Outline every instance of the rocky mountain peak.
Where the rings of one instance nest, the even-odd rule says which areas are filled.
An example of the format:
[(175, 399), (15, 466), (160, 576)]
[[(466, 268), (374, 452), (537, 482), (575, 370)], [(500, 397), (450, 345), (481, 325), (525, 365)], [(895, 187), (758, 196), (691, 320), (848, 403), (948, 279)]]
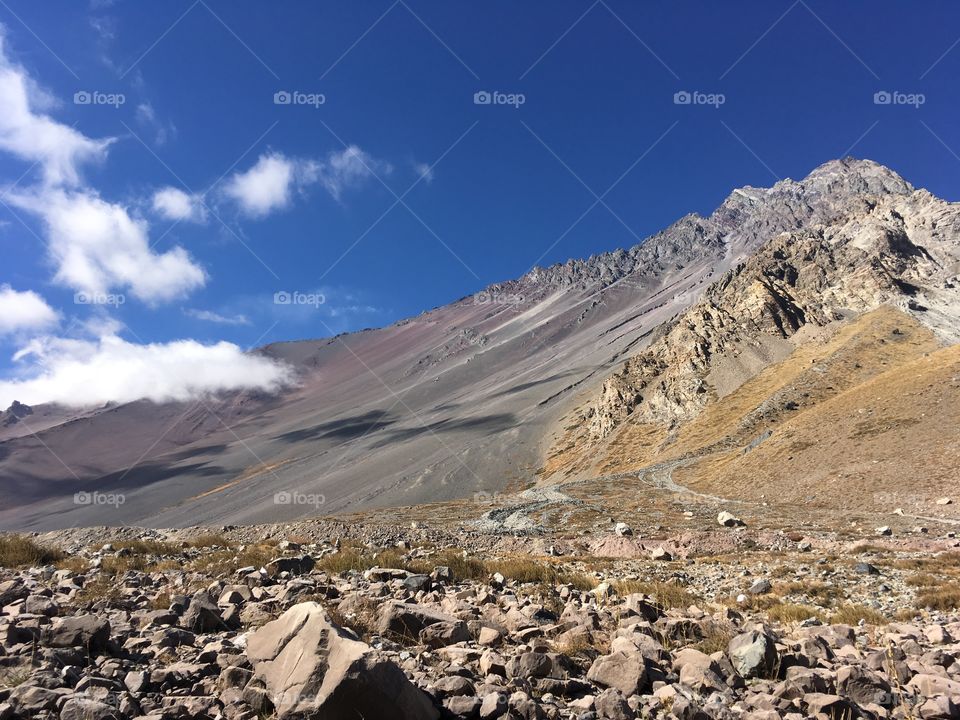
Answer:
[(742, 251), (743, 260), (736, 262), (666, 332), (605, 382), (595, 401), (582, 412), (594, 439), (604, 438), (635, 411), (651, 422), (672, 422), (694, 417), (712, 398), (707, 378), (717, 360), (743, 344), (787, 340), (806, 325), (821, 326), (889, 303), (908, 311), (946, 340), (955, 336), (960, 320), (960, 303), (953, 288), (960, 254), (960, 208), (917, 191), (891, 169), (871, 161), (846, 158), (825, 163), (800, 182), (785, 179), (768, 190), (738, 189), (704, 223), (713, 226)]
[(33, 414), (33, 409), (29, 406), (15, 400), (6, 411), (0, 413), (0, 427), (7, 427), (15, 424), (23, 418)]
[(775, 234), (830, 222), (850, 212), (857, 212), (873, 203), (877, 197), (911, 195), (913, 186), (892, 170), (871, 160), (847, 157), (823, 163), (802, 180), (785, 179), (768, 188), (745, 186), (734, 190), (709, 217), (690, 212), (662, 231), (627, 249), (620, 249), (545, 267), (536, 267), (518, 280), (491, 286), (487, 291), (518, 291), (531, 298), (562, 289), (604, 288), (636, 272), (655, 276), (667, 270), (698, 260), (720, 259), (731, 244), (739, 252), (752, 252)]

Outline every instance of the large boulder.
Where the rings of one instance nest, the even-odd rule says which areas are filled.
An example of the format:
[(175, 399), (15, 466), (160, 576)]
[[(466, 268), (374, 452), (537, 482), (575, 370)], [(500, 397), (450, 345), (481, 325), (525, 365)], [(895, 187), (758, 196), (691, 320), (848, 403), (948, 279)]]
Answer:
[(679, 679), (681, 684), (698, 692), (706, 694), (715, 691), (723, 691), (727, 686), (721, 666), (711, 657), (693, 648), (686, 648), (677, 652), (673, 664), (673, 669), (679, 673)]
[(420, 634), (420, 642), (429, 647), (435, 649), (471, 640), (471, 636), (465, 622), (460, 621), (452, 622), (444, 621), (431, 624), (422, 630)]
[(0, 582), (0, 608), (7, 605), (11, 604), (16, 601), (26, 598), (29, 593), (27, 589), (20, 580), (16, 579)]
[(381, 635), (405, 639), (411, 642), (416, 642), (424, 629), (434, 624), (443, 622), (455, 625), (459, 622), (457, 618), (427, 607), (414, 604), (395, 601), (383, 603), (379, 612), (376, 625), (376, 632)]
[(315, 561), (310, 555), (304, 555), (299, 557), (285, 557), (277, 558), (269, 562), (265, 567), (266, 572), (270, 577), (275, 577), (283, 573), (287, 573), (291, 575), (299, 575), (308, 573), (315, 567)]
[(733, 666), (740, 675), (745, 678), (764, 677), (771, 677), (777, 665), (778, 655), (773, 638), (764, 632), (758, 631), (752, 631), (735, 636), (730, 641), (728, 647), (728, 655)]
[(327, 720), (352, 720), (356, 718), (395, 718), (399, 720), (434, 720), (440, 715), (427, 696), (413, 685), (398, 667), (364, 643), (355, 640), (331, 622), (320, 604), (310, 602), (295, 605), (276, 620), (264, 625), (248, 638), (247, 655), (253, 667), (254, 676), (251, 684), (261, 684), (275, 708), (278, 720), (321, 716)]
[(589, 669), (587, 676), (588, 680), (604, 687), (615, 688), (627, 696), (638, 694), (647, 687), (648, 679), (645, 661), (639, 654), (630, 654), (623, 652), (615, 652), (608, 655), (598, 657)]
[(93, 699), (77, 696), (69, 699), (65, 702), (60, 713), (60, 720), (120, 720), (121, 716), (119, 710), (108, 704)]
[(108, 620), (92, 615), (78, 615), (80, 616), (58, 618), (44, 634), (44, 641), (47, 646), (58, 648), (82, 647), (91, 653), (97, 653), (106, 649), (110, 637), (111, 627)]
[(221, 616), (219, 608), (206, 592), (200, 592), (193, 596), (187, 609), (181, 619), (181, 626), (194, 632), (207, 633), (228, 629)]

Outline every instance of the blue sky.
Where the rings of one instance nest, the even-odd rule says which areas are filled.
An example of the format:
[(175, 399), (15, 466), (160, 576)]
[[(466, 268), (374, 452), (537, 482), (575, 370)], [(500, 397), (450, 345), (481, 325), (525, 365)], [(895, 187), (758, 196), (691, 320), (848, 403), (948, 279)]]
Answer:
[[(388, 324), (543, 265), (632, 245), (690, 211), (709, 213), (734, 187), (803, 176), (822, 162), (847, 154), (875, 159), (948, 200), (958, 200), (960, 128), (957, 124), (960, 6), (945, 2), (576, 2), (257, 2), (2, 1), (4, 103), (22, 84), (27, 110), (0, 127), (0, 243), (0, 308), (11, 309), (0, 323), (0, 404), (22, 391), (36, 400), (59, 398), (117, 356), (131, 358), (130, 373), (171, 361), (194, 352), (202, 365), (213, 345), (234, 374), (281, 380), (236, 358), (238, 348)], [(142, 392), (135, 387), (91, 397), (128, 399)], [(488, 105), (474, 102), (481, 92), (497, 93)], [(874, 102), (877, 92), (893, 93), (889, 104)], [(693, 102), (675, 102), (686, 91)]]

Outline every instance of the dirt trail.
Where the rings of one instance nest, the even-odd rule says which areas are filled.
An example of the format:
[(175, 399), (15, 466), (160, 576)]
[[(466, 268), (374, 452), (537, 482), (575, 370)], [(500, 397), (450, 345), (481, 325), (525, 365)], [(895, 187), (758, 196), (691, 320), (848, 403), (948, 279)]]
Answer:
[(497, 533), (514, 533), (537, 532), (545, 529), (530, 516), (547, 509), (562, 506), (585, 506), (586, 502), (563, 493), (564, 489), (595, 483), (615, 483), (625, 479), (636, 480), (654, 490), (695, 497), (717, 503), (745, 505), (753, 503), (700, 493), (675, 482), (672, 475), (675, 469), (695, 462), (697, 458), (687, 458), (655, 464), (635, 471), (568, 481), (551, 486), (531, 488), (517, 495), (518, 502), (488, 511), (476, 522), (476, 526), (484, 532)]

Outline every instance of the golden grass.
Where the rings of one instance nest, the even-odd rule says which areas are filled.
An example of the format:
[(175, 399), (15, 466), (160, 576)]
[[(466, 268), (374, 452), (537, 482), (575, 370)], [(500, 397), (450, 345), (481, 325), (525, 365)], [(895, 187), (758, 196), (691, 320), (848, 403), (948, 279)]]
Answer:
[(31, 565), (47, 565), (63, 559), (66, 555), (57, 549), (40, 545), (31, 539), (20, 535), (0, 535), (0, 567), (14, 568)]
[(260, 568), (279, 556), (275, 544), (271, 542), (244, 546), (243, 550), (238, 549), (218, 550), (203, 553), (185, 563), (185, 569), (201, 572), (216, 576), (233, 575), (239, 568), (251, 566)]
[(487, 571), (491, 574), (498, 572), (506, 578), (522, 583), (542, 583), (552, 585), (570, 585), (579, 590), (591, 590), (597, 585), (596, 581), (588, 575), (559, 569), (544, 559), (522, 558), (508, 558), (497, 561), (492, 561), (485, 563)]
[(317, 599), (317, 601), (324, 605), (331, 620), (334, 624), (352, 631), (362, 640), (367, 640), (374, 633), (376, 624), (378, 605), (373, 599), (363, 598), (354, 612), (348, 613), (343, 612), (338, 605), (326, 605), (326, 600)]
[(154, 540), (127, 540), (115, 541), (110, 543), (113, 547), (115, 551), (127, 551), (133, 555), (152, 555), (156, 556), (171, 555), (182, 552), (183, 547), (182, 543)]
[(873, 625), (885, 625), (890, 622), (884, 615), (874, 609), (862, 605), (852, 604), (848, 604), (837, 609), (829, 616), (828, 621), (831, 624), (857, 625), (862, 619), (866, 624)]
[(915, 606), (920, 609), (925, 609), (945, 611), (960, 609), (960, 588), (954, 586), (942, 588), (926, 590), (918, 594), (915, 602)]
[(78, 556), (67, 556), (53, 563), (58, 569), (67, 570), (74, 574), (81, 574), (85, 572), (89, 569), (91, 564), (88, 559)]
[(101, 572), (108, 575), (121, 575), (128, 571), (146, 572), (155, 565), (146, 555), (128, 555), (126, 556), (111, 556), (103, 558), (101, 565)]
[(30, 667), (14, 667), (12, 668), (0, 668), (0, 687), (5, 689), (17, 687), (27, 681), (31, 676)]
[(735, 632), (732, 624), (726, 623), (710, 622), (703, 626), (704, 637), (698, 642), (693, 645), (694, 648), (708, 655), (717, 652), (726, 652), (730, 641), (734, 636)]
[(72, 606), (81, 608), (90, 606), (101, 601), (105, 601), (109, 604), (118, 601), (122, 596), (121, 588), (112, 578), (106, 577), (102, 577), (92, 581), (85, 583), (81, 590), (77, 592), (71, 602)]
[(801, 595), (812, 599), (824, 604), (831, 604), (842, 596), (842, 590), (834, 585), (830, 585), (817, 581), (792, 581), (785, 583), (778, 583), (773, 586), (773, 593), (778, 596), (783, 597)]
[(361, 572), (375, 567), (405, 570), (412, 573), (430, 574), (436, 567), (445, 566), (449, 568), (455, 581), (487, 581), (494, 573), (500, 573), (506, 579), (518, 582), (557, 585), (567, 584), (582, 590), (592, 589), (597, 583), (587, 575), (560, 569), (547, 560), (528, 557), (515, 557), (485, 561), (467, 557), (461, 552), (450, 549), (427, 558), (407, 559), (402, 553), (392, 548), (375, 552), (347, 547), (334, 554), (326, 555), (318, 561), (317, 568), (329, 574), (338, 575), (352, 571)]
[(614, 588), (620, 596), (638, 593), (652, 597), (654, 604), (662, 609), (685, 608), (702, 601), (699, 597), (694, 594), (685, 586), (677, 582), (627, 580), (614, 583)]
[(227, 548), (234, 547), (236, 544), (220, 533), (204, 533), (191, 538), (185, 542), (189, 547), (196, 548), (222, 547)]
[(788, 623), (801, 622), (808, 619), (822, 616), (822, 610), (812, 606), (800, 604), (788, 603), (780, 603), (771, 607), (767, 611), (767, 616), (772, 620), (784, 623)]
[(584, 635), (578, 635), (573, 638), (564, 642), (554, 642), (552, 645), (554, 651), (569, 658), (573, 659), (577, 658), (591, 661), (600, 655), (606, 654), (609, 650), (609, 644), (592, 642)]

